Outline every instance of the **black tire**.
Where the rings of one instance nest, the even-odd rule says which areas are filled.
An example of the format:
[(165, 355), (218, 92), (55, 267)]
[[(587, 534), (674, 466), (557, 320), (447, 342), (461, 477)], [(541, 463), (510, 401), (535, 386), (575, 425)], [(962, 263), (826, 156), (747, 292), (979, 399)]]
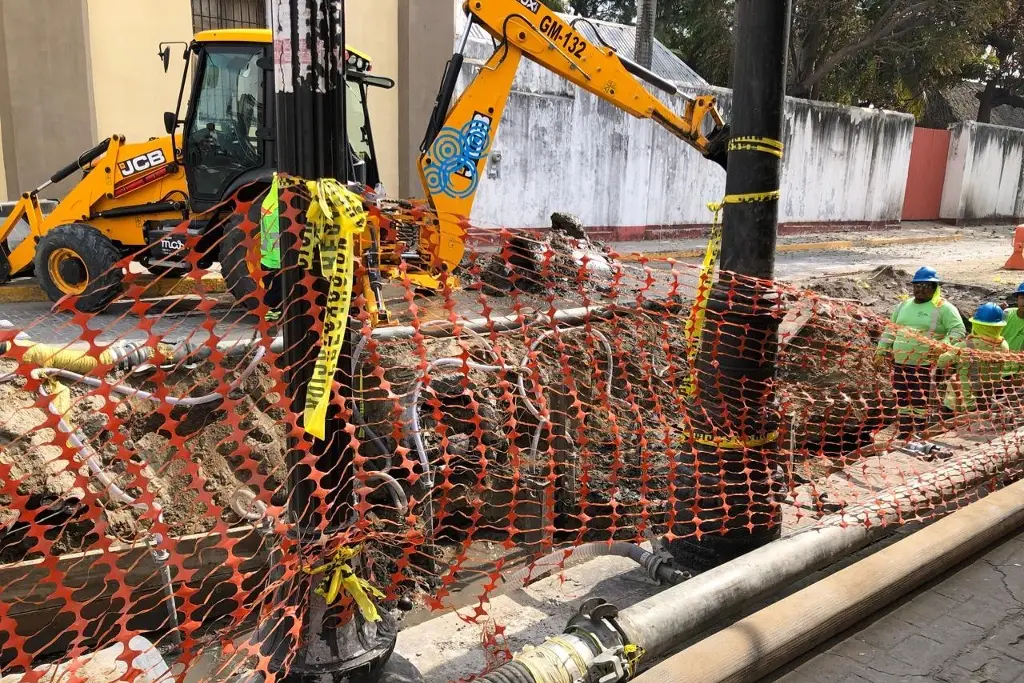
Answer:
[(232, 215), (223, 224), (223, 236), (219, 248), (219, 258), (223, 277), (229, 292), (247, 311), (255, 311), (259, 306), (261, 289), (251, 274), (247, 258), (247, 250), (251, 248), (259, 249), (259, 234), (247, 235), (246, 230), (241, 227), (244, 217), (240, 215)]
[(88, 313), (101, 311), (121, 294), (124, 275), (122, 269), (115, 267), (122, 257), (112, 241), (91, 225), (75, 223), (58, 227), (46, 233), (37, 245), (34, 261), (34, 267), (40, 285), (51, 301), (57, 302), (66, 295), (72, 295), (74, 306), (77, 310)]

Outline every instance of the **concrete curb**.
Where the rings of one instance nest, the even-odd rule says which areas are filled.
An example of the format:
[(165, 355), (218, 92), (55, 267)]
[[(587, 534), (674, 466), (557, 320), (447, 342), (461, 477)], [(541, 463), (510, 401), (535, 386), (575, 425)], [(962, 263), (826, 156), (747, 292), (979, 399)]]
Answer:
[[(892, 246), (916, 244), (937, 244), (957, 242), (965, 238), (961, 233), (950, 235), (927, 236), (915, 237), (871, 238), (832, 241), (789, 243), (778, 244), (776, 253), (784, 253), (846, 250), (860, 248), (878, 248)], [(705, 255), (705, 249), (695, 248), (685, 250), (653, 252), (640, 255), (636, 254), (619, 255), (619, 259), (627, 261), (636, 261), (643, 257), (662, 259), (670, 258), (677, 259), (700, 258)]]
[[(191, 278), (153, 280), (149, 277), (140, 277), (132, 282), (131, 286), (140, 286), (144, 288), (144, 298), (156, 298), (174, 296), (223, 294), (227, 291), (225, 282), (220, 275), (204, 277), (201, 281)], [(0, 286), (0, 304), (33, 303), (49, 302), (48, 297), (34, 280), (26, 279), (16, 281)]]

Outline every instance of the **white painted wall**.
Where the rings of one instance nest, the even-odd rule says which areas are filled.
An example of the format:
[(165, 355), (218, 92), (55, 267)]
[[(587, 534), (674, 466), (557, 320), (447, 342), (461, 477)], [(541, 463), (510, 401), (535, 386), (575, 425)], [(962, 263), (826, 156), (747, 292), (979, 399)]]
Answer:
[[(635, 119), (529, 62), (523, 62), (492, 150), (490, 173), (498, 172), (499, 178), (484, 177), (472, 212), (475, 226), (546, 227), (554, 210), (575, 213), (588, 227), (696, 225), (711, 222), (707, 202), (722, 200), (726, 173), (652, 121)], [(914, 122), (911, 115), (838, 106), (789, 98), (787, 102), (781, 221), (791, 223), (828, 222), (888, 222), (900, 219), (909, 164)], [(472, 40), (468, 56), (474, 59), (463, 70), (463, 87), (492, 47)], [(726, 116), (731, 106), (731, 91), (713, 88)], [(662, 97), (680, 114), (685, 106), (681, 97)], [(494, 154), (501, 154), (501, 163), (494, 164)]]
[(951, 128), (951, 142), (947, 160), (947, 169), (940, 211), (942, 219), (963, 221), (1024, 216), (1024, 130), (965, 121)]

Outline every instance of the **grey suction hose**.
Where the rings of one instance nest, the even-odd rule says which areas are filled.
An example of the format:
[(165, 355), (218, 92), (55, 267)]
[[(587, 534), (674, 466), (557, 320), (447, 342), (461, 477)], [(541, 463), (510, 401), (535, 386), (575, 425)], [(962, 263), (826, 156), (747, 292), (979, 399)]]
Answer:
[(388, 473), (381, 471), (369, 472), (365, 475), (367, 482), (376, 480), (382, 482), (390, 492), (391, 497), (396, 506), (403, 516), (403, 517), (408, 513), (409, 505), (408, 499), (399, 481)]
[[(539, 440), (546, 421), (530, 398), (526, 389), (523, 371), (528, 367), (530, 355), (545, 339), (554, 334), (557, 330), (547, 330), (536, 339), (518, 367), (502, 365), (488, 365), (458, 358), (443, 358), (432, 361), (428, 366), (427, 373), (436, 368), (465, 366), (473, 370), (485, 372), (515, 372), (517, 376), (517, 387), (529, 412), (539, 421), (532, 440), (531, 451), (531, 458), (535, 458), (539, 445)], [(432, 475), (420, 424), (418, 407), (420, 395), (423, 387), (422, 375), (415, 383), (406, 410), (406, 422), (412, 425), (411, 437), (419, 459), (428, 477), (428, 483), (432, 484)], [(611, 380), (613, 357), (607, 338), (598, 331), (594, 334), (605, 344), (608, 351), (608, 373)], [(608, 382), (608, 392), (611, 397), (611, 381)]]
[[(525, 371), (529, 365), (530, 356), (540, 345), (546, 339), (554, 334), (557, 330), (552, 329), (544, 332), (532, 343), (521, 362), (517, 379), (517, 386), (528, 410), (538, 421), (538, 425), (534, 433), (531, 443), (531, 461), (535, 460), (544, 426), (549, 421), (542, 417), (539, 411), (529, 399), (525, 384)], [(593, 330), (593, 335), (603, 343), (607, 352), (607, 358), (609, 379), (607, 393), (610, 401), (612, 397), (612, 371), (614, 358), (611, 346), (606, 337), (599, 330)], [(571, 435), (565, 434), (567, 438), (572, 441)], [(537, 394), (540, 395), (540, 388), (537, 386)]]
[[(622, 557), (632, 560), (645, 570), (650, 578), (661, 583), (676, 585), (688, 579), (688, 574), (671, 566), (665, 558), (634, 543), (619, 541), (615, 542), (594, 542), (555, 551), (503, 577), (501, 584), (487, 596), (494, 597), (518, 590), (530, 583), (543, 578), (553, 571), (561, 570), (602, 557)], [(445, 606), (455, 610), (477, 603), (481, 596), (473, 589), (489, 583), (491, 579), (482, 579), (461, 590), (449, 600), (444, 601)]]
[[(78, 450), (81, 457), (85, 460), (94, 476), (103, 484), (109, 496), (114, 500), (127, 505), (144, 513), (149, 510), (149, 505), (139, 502), (119, 487), (104, 469), (93, 451), (82, 439), (79, 431), (69, 426), (52, 401), (47, 405), (50, 412), (58, 417), (58, 429), (68, 435), (70, 443)], [(150, 551), (151, 556), (164, 584), (164, 591), (168, 601), (168, 618), (175, 645), (181, 644), (173, 583), (168, 561), (171, 555), (167, 550), (159, 547), (163, 539), (159, 533), (152, 536)], [(158, 502), (154, 501), (154, 509), (162, 519), (162, 508)], [(44, 387), (40, 387), (39, 392), (44, 397), (51, 396)]]

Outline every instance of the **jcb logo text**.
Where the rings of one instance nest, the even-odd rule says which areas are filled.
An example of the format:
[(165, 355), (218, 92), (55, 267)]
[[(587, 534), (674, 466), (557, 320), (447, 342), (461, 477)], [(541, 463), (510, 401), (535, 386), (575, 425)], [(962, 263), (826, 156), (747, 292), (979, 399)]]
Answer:
[(166, 158), (162, 150), (157, 150), (152, 152), (130, 159), (119, 164), (119, 168), (123, 177), (129, 177), (138, 173), (157, 167), (166, 163)]

